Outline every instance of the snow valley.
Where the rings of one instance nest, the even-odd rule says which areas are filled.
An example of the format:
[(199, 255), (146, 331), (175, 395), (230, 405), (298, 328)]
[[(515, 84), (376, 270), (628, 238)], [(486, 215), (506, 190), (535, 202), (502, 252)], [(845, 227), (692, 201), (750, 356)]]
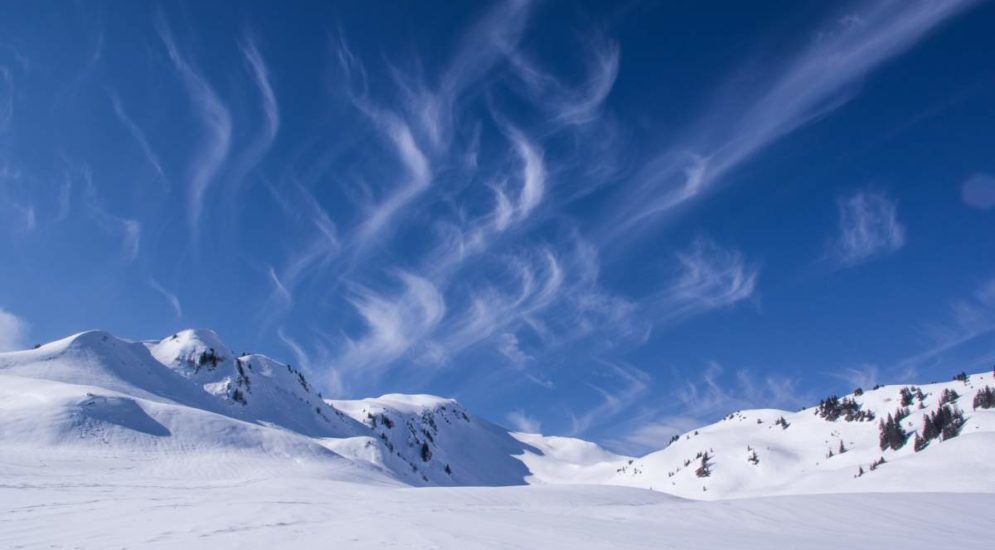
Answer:
[(813, 407), (794, 412), (769, 409), (736, 411), (717, 423), (680, 434), (646, 457), (623, 457), (584, 440), (512, 432), (476, 416), (455, 400), (427, 395), (393, 394), (358, 400), (325, 400), (296, 368), (261, 355), (235, 354), (211, 330), (183, 331), (159, 341), (129, 342), (100, 331), (82, 333), (29, 350), (0, 354), (0, 547), (135, 547), (302, 546), (313, 543), (437, 548), (510, 547), (766, 548), (778, 543), (790, 548), (867, 547), (942, 547), (956, 541), (961, 548), (987, 548), (992, 542), (989, 511), (995, 502), (995, 382), (991, 372), (957, 375), (949, 382), (862, 388), (847, 396), (829, 396)]

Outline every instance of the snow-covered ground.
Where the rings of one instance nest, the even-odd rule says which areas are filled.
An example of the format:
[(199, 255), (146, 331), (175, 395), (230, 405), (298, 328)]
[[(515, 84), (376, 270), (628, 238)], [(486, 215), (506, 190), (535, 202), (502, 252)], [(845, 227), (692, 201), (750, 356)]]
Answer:
[[(0, 548), (217, 547), (299, 547), (307, 545), (436, 548), (628, 547), (633, 548), (891, 548), (989, 548), (991, 543), (990, 511), (995, 503), (995, 408), (974, 407), (975, 396), (995, 385), (992, 373), (973, 374), (951, 382), (869, 389), (798, 412), (771, 410), (738, 411), (718, 423), (685, 433), (661, 450), (640, 458), (618, 456), (586, 440), (511, 432), (474, 415), (455, 400), (425, 395), (391, 395), (359, 400), (324, 400), (297, 369), (263, 356), (232, 353), (212, 331), (185, 331), (159, 341), (130, 342), (93, 330), (30, 350), (0, 354)], [(926, 431), (925, 418), (945, 408), (964, 417), (955, 431), (915, 444)], [(880, 421), (900, 415), (890, 443), (882, 449)]]
[(711, 502), (691, 501), (653, 491), (607, 486), (561, 485), (501, 487), (405, 488), (286, 475), (264, 469), (238, 476), (183, 475), (194, 470), (169, 468), (158, 475), (142, 476), (143, 468), (110, 471), (52, 475), (50, 460), (28, 467), (18, 467), (12, 479), (6, 465), (0, 495), (0, 546), (7, 548), (365, 548), (556, 548), (739, 549), (938, 548), (991, 548), (991, 515), (995, 494), (870, 494), (776, 497)]

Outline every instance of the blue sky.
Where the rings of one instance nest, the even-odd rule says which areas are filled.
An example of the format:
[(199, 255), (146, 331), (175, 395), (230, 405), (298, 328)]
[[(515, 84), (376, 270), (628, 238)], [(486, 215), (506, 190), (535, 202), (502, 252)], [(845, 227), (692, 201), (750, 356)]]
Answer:
[(664, 445), (672, 434), (748, 406), (800, 407), (828, 392), (881, 382), (937, 380), (995, 364), (995, 78), (995, 5), (967, 0), (864, 2), (569, 2), (109, 2), (7, 2), (0, 11), (0, 346), (12, 349), (96, 327), (133, 339), (159, 338), (186, 327), (213, 327), (234, 349), (265, 353), (301, 365), (328, 396), (423, 392), (454, 396), (482, 415), (514, 428), (585, 437), (633, 454)]

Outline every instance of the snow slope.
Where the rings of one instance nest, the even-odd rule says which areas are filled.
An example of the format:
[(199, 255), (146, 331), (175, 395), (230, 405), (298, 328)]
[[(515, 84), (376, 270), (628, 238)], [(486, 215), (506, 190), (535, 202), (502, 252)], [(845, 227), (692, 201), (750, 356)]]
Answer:
[(610, 483), (620, 467), (633, 459), (607, 451), (594, 443), (575, 438), (523, 433), (513, 433), (512, 435), (527, 446), (518, 457), (530, 471), (527, 481), (532, 484), (595, 484)]
[[(145, 344), (124, 341), (97, 330), (76, 335), (31, 350), (0, 354), (0, 441), (5, 463), (14, 463), (19, 456), (56, 461), (64, 459), (125, 469), (150, 462), (185, 475), (188, 463), (203, 463), (211, 466), (192, 470), (215, 476), (249, 467), (283, 471), (294, 467), (322, 469), (329, 478), (374, 479), (387, 483), (393, 477), (370, 464), (348, 460), (330, 450), (322, 441), (294, 428), (322, 426), (326, 434), (346, 437), (362, 433), (363, 427), (314, 398), (327, 412), (328, 422), (307, 404), (288, 398), (277, 383), (269, 389), (263, 361), (257, 362), (249, 374), (259, 381), (253, 389), (258, 395), (279, 397), (254, 409), (210, 392), (194, 380), (158, 361)], [(311, 425), (293, 418), (295, 414), (311, 421)]]
[(382, 464), (410, 483), (416, 485), (468, 485), (487, 486), (524, 484), (529, 471), (525, 464), (514, 457), (532, 448), (515, 438), (505, 429), (473, 416), (454, 400), (427, 395), (388, 394), (377, 398), (328, 401), (332, 406), (367, 426), (383, 444), (387, 452), (378, 459)]
[[(822, 417), (817, 406), (793, 412), (769, 409), (737, 411), (720, 422), (683, 434), (667, 448), (621, 466), (611, 483), (648, 488), (690, 498), (707, 499), (769, 495), (819, 493), (956, 491), (961, 492), (995, 492), (995, 464), (990, 460), (995, 446), (995, 409), (973, 409), (974, 396), (984, 387), (995, 387), (991, 372), (970, 375), (966, 380), (915, 386), (887, 386), (846, 396), (864, 410), (864, 420)], [(951, 409), (963, 411), (966, 420), (958, 435), (947, 440), (936, 439), (918, 453), (914, 448), (915, 435), (923, 433), (924, 415), (938, 410), (946, 389), (960, 396), (947, 404)], [(908, 408), (908, 415), (900, 422), (908, 440), (900, 448), (881, 450), (880, 423), (901, 408)], [(706, 453), (709, 473), (705, 478), (697, 475)], [(911, 400), (902, 405), (902, 388), (906, 388)]]
[[(514, 433), (473, 415), (455, 400), (425, 395), (393, 394), (361, 400), (323, 400), (300, 371), (261, 355), (233, 353), (211, 330), (186, 330), (155, 342), (128, 342), (101, 331), (84, 332), (31, 350), (0, 354), (0, 442), (12, 448), (31, 447), (57, 453), (68, 446), (139, 456), (220, 454), (254, 460), (280, 460), (303, 464), (334, 464), (329, 471), (363, 472), (387, 482), (418, 486), (493, 486), (531, 484), (609, 484), (645, 488), (699, 500), (811, 493), (920, 491), (995, 492), (995, 466), (987, 458), (995, 444), (995, 409), (973, 409), (974, 396), (985, 387), (995, 387), (992, 373), (975, 374), (956, 381), (918, 386), (885, 386), (835, 399), (831, 414), (823, 414), (829, 405), (792, 412), (769, 409), (739, 411), (714, 424), (683, 434), (668, 447), (638, 459), (616, 455), (589, 442), (570, 438)], [(933, 440), (916, 452), (915, 438), (923, 433), (923, 416), (945, 407), (965, 413), (958, 436)], [(905, 443), (882, 450), (879, 424), (904, 406), (909, 411), (900, 423)]]
[(778, 497), (717, 502), (688, 501), (653, 491), (605, 486), (544, 486), (433, 488), (407, 489), (286, 475), (278, 477), (251, 476), (220, 481), (181, 476), (147, 479), (127, 471), (93, 477), (67, 477), (33, 466), (0, 484), (0, 546), (7, 548), (205, 548), (431, 548), (438, 549), (519, 548), (570, 549), (609, 548), (698, 550), (721, 548), (749, 550), (772, 549), (902, 548), (906, 550), (947, 548), (984, 549), (991, 545), (991, 510), (995, 504), (995, 494), (869, 494)]
[[(157, 342), (129, 342), (92, 330), (30, 350), (0, 355), (0, 547), (275, 547), (348, 544), (355, 547), (508, 548), (769, 548), (894, 547), (899, 540), (903, 548), (989, 548), (991, 541), (989, 510), (995, 503), (995, 471), (990, 459), (995, 443), (995, 409), (973, 408), (975, 395), (995, 383), (990, 372), (918, 387), (885, 386), (794, 413), (775, 410), (740, 411), (715, 424), (684, 434), (668, 447), (639, 459), (615, 455), (585, 440), (511, 432), (475, 416), (454, 400), (432, 396), (392, 394), (370, 399), (325, 401), (296, 369), (260, 355), (234, 354), (212, 331), (184, 331)], [(923, 435), (923, 416), (945, 407), (965, 413), (960, 430), (915, 446), (915, 435)], [(880, 421), (904, 404), (910, 411), (900, 422), (900, 440), (882, 450)], [(708, 476), (696, 475), (704, 460)]]

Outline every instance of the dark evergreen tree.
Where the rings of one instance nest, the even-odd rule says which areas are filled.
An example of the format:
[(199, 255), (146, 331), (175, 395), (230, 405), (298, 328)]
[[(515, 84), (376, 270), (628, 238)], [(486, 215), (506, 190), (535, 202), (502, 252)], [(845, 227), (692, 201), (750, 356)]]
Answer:
[(695, 472), (696, 476), (700, 478), (709, 477), (711, 474), (710, 466), (709, 462), (710, 458), (708, 453), (702, 453), (700, 465)]
[(946, 410), (945, 415), (945, 423), (941, 432), (942, 440), (946, 441), (947, 440), (957, 436), (960, 432), (965, 422), (963, 414), (960, 410), (950, 410), (947, 406), (943, 406)]
[(900, 398), (902, 407), (907, 407), (912, 404), (914, 396), (912, 390), (908, 387), (903, 387), (900, 391)]
[(954, 402), (960, 397), (958, 393), (953, 390), (948, 388), (943, 391), (941, 395), (940, 403), (941, 405)]
[(900, 422), (895, 420), (893, 416), (889, 414), (886, 420), (880, 422), (880, 433), (879, 438), (880, 448), (883, 450), (890, 448), (894, 450), (900, 449), (907, 442), (907, 435), (901, 427)]
[(984, 386), (975, 396), (973, 403), (973, 407), (975, 410), (979, 408), (986, 409), (995, 408), (995, 390), (988, 386)]
[(420, 453), (421, 458), (423, 462), (427, 462), (432, 458), (432, 453), (427, 442), (423, 442), (421, 446)]

